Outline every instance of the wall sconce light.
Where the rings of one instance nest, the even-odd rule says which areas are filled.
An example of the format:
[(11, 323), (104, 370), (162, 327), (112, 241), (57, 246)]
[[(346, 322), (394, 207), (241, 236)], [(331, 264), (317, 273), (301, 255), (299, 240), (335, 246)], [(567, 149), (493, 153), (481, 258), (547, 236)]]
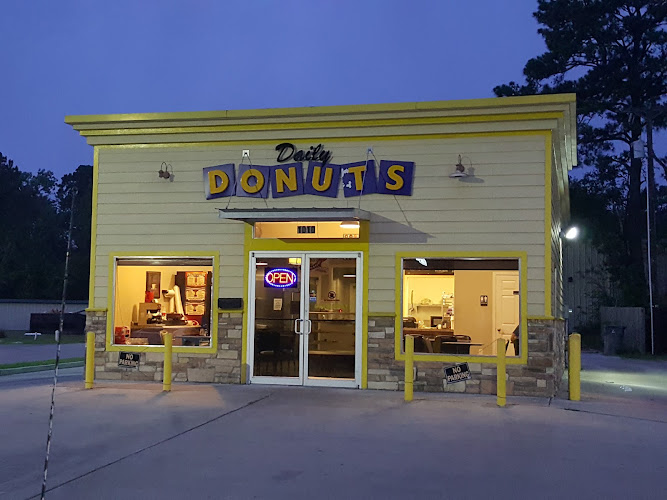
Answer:
[[(165, 162), (162, 162), (160, 169), (158, 173), (159, 178), (163, 178), (169, 180), (167, 179), (173, 178), (173, 167)], [(171, 172), (168, 171), (171, 166)], [(164, 166), (164, 171), (163, 169)]]
[(488, 295), (480, 295), (480, 306), (488, 306)]
[(458, 154), (458, 161), (456, 165), (455, 166), (455, 171), (448, 176), (451, 178), (460, 178), (467, 177), (469, 174), (465, 171), (466, 169), (462, 162), (462, 156)]

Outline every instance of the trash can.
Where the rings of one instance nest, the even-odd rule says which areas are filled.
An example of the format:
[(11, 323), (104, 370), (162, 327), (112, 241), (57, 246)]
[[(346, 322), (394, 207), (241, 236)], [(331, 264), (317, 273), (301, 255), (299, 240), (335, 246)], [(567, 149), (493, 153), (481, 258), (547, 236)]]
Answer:
[(622, 345), (622, 340), (625, 327), (617, 325), (605, 325), (603, 331), (603, 355), (617, 355)]

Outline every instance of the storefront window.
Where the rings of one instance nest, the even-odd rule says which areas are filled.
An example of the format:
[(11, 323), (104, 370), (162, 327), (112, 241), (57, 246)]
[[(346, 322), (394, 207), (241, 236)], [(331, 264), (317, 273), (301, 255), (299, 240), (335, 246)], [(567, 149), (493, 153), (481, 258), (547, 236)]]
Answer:
[(405, 335), (412, 335), (415, 340), (415, 353), (493, 356), (497, 355), (497, 338), (504, 339), (507, 356), (518, 356), (520, 352), (520, 284), (519, 261), (515, 259), (459, 259), (407, 258), (402, 260), (402, 336), (403, 350)]
[(116, 268), (114, 298), (114, 344), (145, 345), (164, 345), (164, 334), (172, 333), (174, 346), (211, 346), (211, 302), (213, 258), (116, 258)]

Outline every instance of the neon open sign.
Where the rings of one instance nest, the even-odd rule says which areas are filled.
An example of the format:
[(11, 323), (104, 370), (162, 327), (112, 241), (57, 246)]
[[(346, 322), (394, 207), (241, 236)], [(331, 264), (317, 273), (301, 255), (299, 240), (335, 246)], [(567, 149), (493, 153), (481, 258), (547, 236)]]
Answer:
[(281, 288), (291, 288), (297, 286), (297, 275), (293, 270), (284, 268), (277, 268), (273, 269), (267, 269), (264, 276), (265, 286)]

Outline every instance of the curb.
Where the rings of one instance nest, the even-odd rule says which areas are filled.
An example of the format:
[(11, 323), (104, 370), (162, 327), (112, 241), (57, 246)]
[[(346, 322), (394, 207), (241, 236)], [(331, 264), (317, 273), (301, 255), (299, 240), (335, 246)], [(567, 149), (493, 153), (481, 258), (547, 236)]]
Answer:
[[(0, 376), (5, 376), (25, 373), (47, 371), (54, 370), (54, 364), (50, 364), (46, 365), (37, 365), (21, 367), (11, 368), (4, 368), (0, 369)], [(59, 369), (82, 367), (84, 366), (84, 361), (75, 362), (59, 363)]]

